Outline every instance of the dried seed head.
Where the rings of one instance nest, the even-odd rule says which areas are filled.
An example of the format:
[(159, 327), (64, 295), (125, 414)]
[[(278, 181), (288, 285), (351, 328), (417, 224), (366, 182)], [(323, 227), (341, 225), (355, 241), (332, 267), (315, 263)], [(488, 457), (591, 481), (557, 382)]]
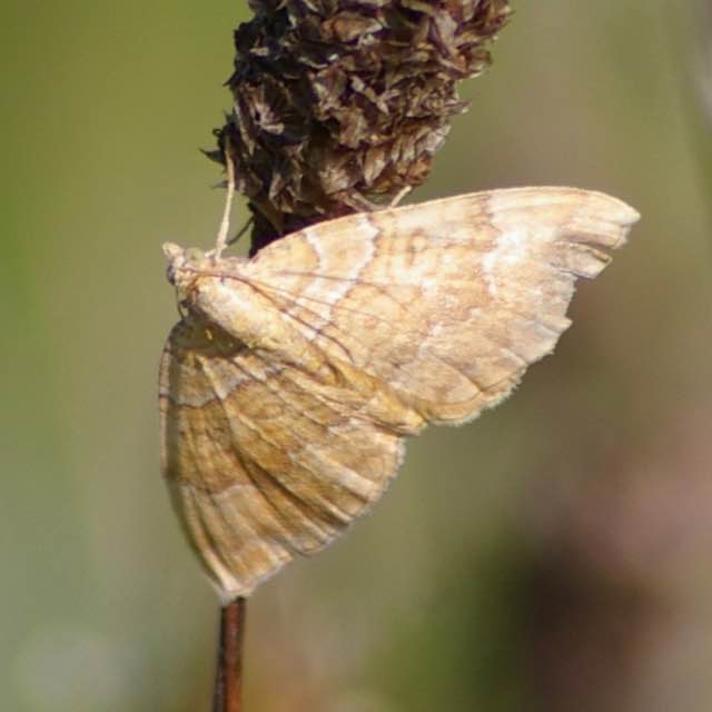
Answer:
[(226, 146), (235, 162), (238, 189), (248, 197), (255, 217), (252, 252), (279, 235), (325, 218), (338, 216), (388, 200), (405, 187), (421, 185), (429, 173), (433, 157), (449, 130), (451, 117), (467, 108), (456, 92), (456, 81), (479, 74), (491, 61), (486, 46), (505, 22), (510, 12), (507, 0), (249, 0), (256, 17), (235, 30), (235, 70), (229, 82), (234, 98), (234, 109), (223, 128), (217, 131), (219, 148), (209, 156), (223, 162)]

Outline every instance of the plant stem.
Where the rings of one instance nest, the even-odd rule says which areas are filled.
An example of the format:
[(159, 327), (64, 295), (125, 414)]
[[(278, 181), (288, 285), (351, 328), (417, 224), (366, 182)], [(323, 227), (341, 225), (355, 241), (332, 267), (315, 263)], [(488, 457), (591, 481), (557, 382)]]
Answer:
[(243, 648), (246, 613), (246, 598), (239, 597), (221, 608), (218, 654), (213, 701), (213, 712), (242, 712), (242, 692)]

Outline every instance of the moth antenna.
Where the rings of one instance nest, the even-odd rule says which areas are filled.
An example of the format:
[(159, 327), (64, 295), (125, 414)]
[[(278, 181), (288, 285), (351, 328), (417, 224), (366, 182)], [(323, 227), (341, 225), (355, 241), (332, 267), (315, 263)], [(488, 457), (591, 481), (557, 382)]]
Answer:
[(241, 229), (237, 232), (235, 236), (227, 240), (226, 244), (229, 246), (237, 242), (247, 231), (254, 223), (254, 216), (250, 216), (244, 224)]
[(230, 216), (235, 189), (235, 173), (234, 164), (230, 154), (230, 148), (229, 139), (226, 138), (225, 153), (224, 151), (228, 179), (226, 200), (223, 215), (217, 236), (215, 249), (213, 255), (216, 260), (220, 259), (221, 254), (230, 242), (228, 240), (228, 236), (230, 220)]

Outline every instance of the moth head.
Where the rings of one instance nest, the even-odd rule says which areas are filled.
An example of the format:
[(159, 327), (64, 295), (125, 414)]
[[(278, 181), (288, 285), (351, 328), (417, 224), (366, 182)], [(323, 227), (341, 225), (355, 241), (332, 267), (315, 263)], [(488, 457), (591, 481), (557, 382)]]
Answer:
[(179, 301), (183, 301), (187, 296), (200, 273), (209, 266), (210, 261), (207, 255), (197, 248), (183, 248), (176, 244), (168, 242), (163, 244), (163, 251), (167, 259), (167, 278), (170, 283), (175, 286), (178, 293)]

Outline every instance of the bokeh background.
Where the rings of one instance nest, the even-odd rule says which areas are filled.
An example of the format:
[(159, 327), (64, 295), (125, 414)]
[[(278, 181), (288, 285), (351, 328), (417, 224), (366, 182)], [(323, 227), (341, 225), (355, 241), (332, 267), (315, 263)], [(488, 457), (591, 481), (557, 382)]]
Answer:
[[(402, 474), (374, 513), (318, 558), (293, 564), (259, 590), (249, 604), (246, 701), (249, 712), (585, 711), (703, 711), (712, 709), (712, 237), (710, 233), (712, 182), (712, 16), (706, 3), (627, 0), (522, 2), (494, 48), (494, 67), (462, 88), (473, 109), (457, 120), (430, 181), (412, 200), (522, 184), (567, 184), (606, 190), (634, 204), (644, 215), (628, 246), (596, 283), (582, 286), (573, 307), (574, 327), (564, 336), (555, 356), (532, 368), (515, 397), (468, 428), (431, 431), (412, 444)], [(213, 240), (222, 205), (219, 170), (201, 155), (231, 98), (221, 83), (231, 73), (231, 29), (249, 13), (240, 0), (123, 2), (5, 0), (0, 25), (2, 141), (0, 277), (0, 709), (9, 711), (120, 712), (208, 710), (213, 671), (218, 603), (181, 538), (158, 472), (156, 370), (163, 339), (177, 316), (159, 245), (166, 239), (206, 246)]]

